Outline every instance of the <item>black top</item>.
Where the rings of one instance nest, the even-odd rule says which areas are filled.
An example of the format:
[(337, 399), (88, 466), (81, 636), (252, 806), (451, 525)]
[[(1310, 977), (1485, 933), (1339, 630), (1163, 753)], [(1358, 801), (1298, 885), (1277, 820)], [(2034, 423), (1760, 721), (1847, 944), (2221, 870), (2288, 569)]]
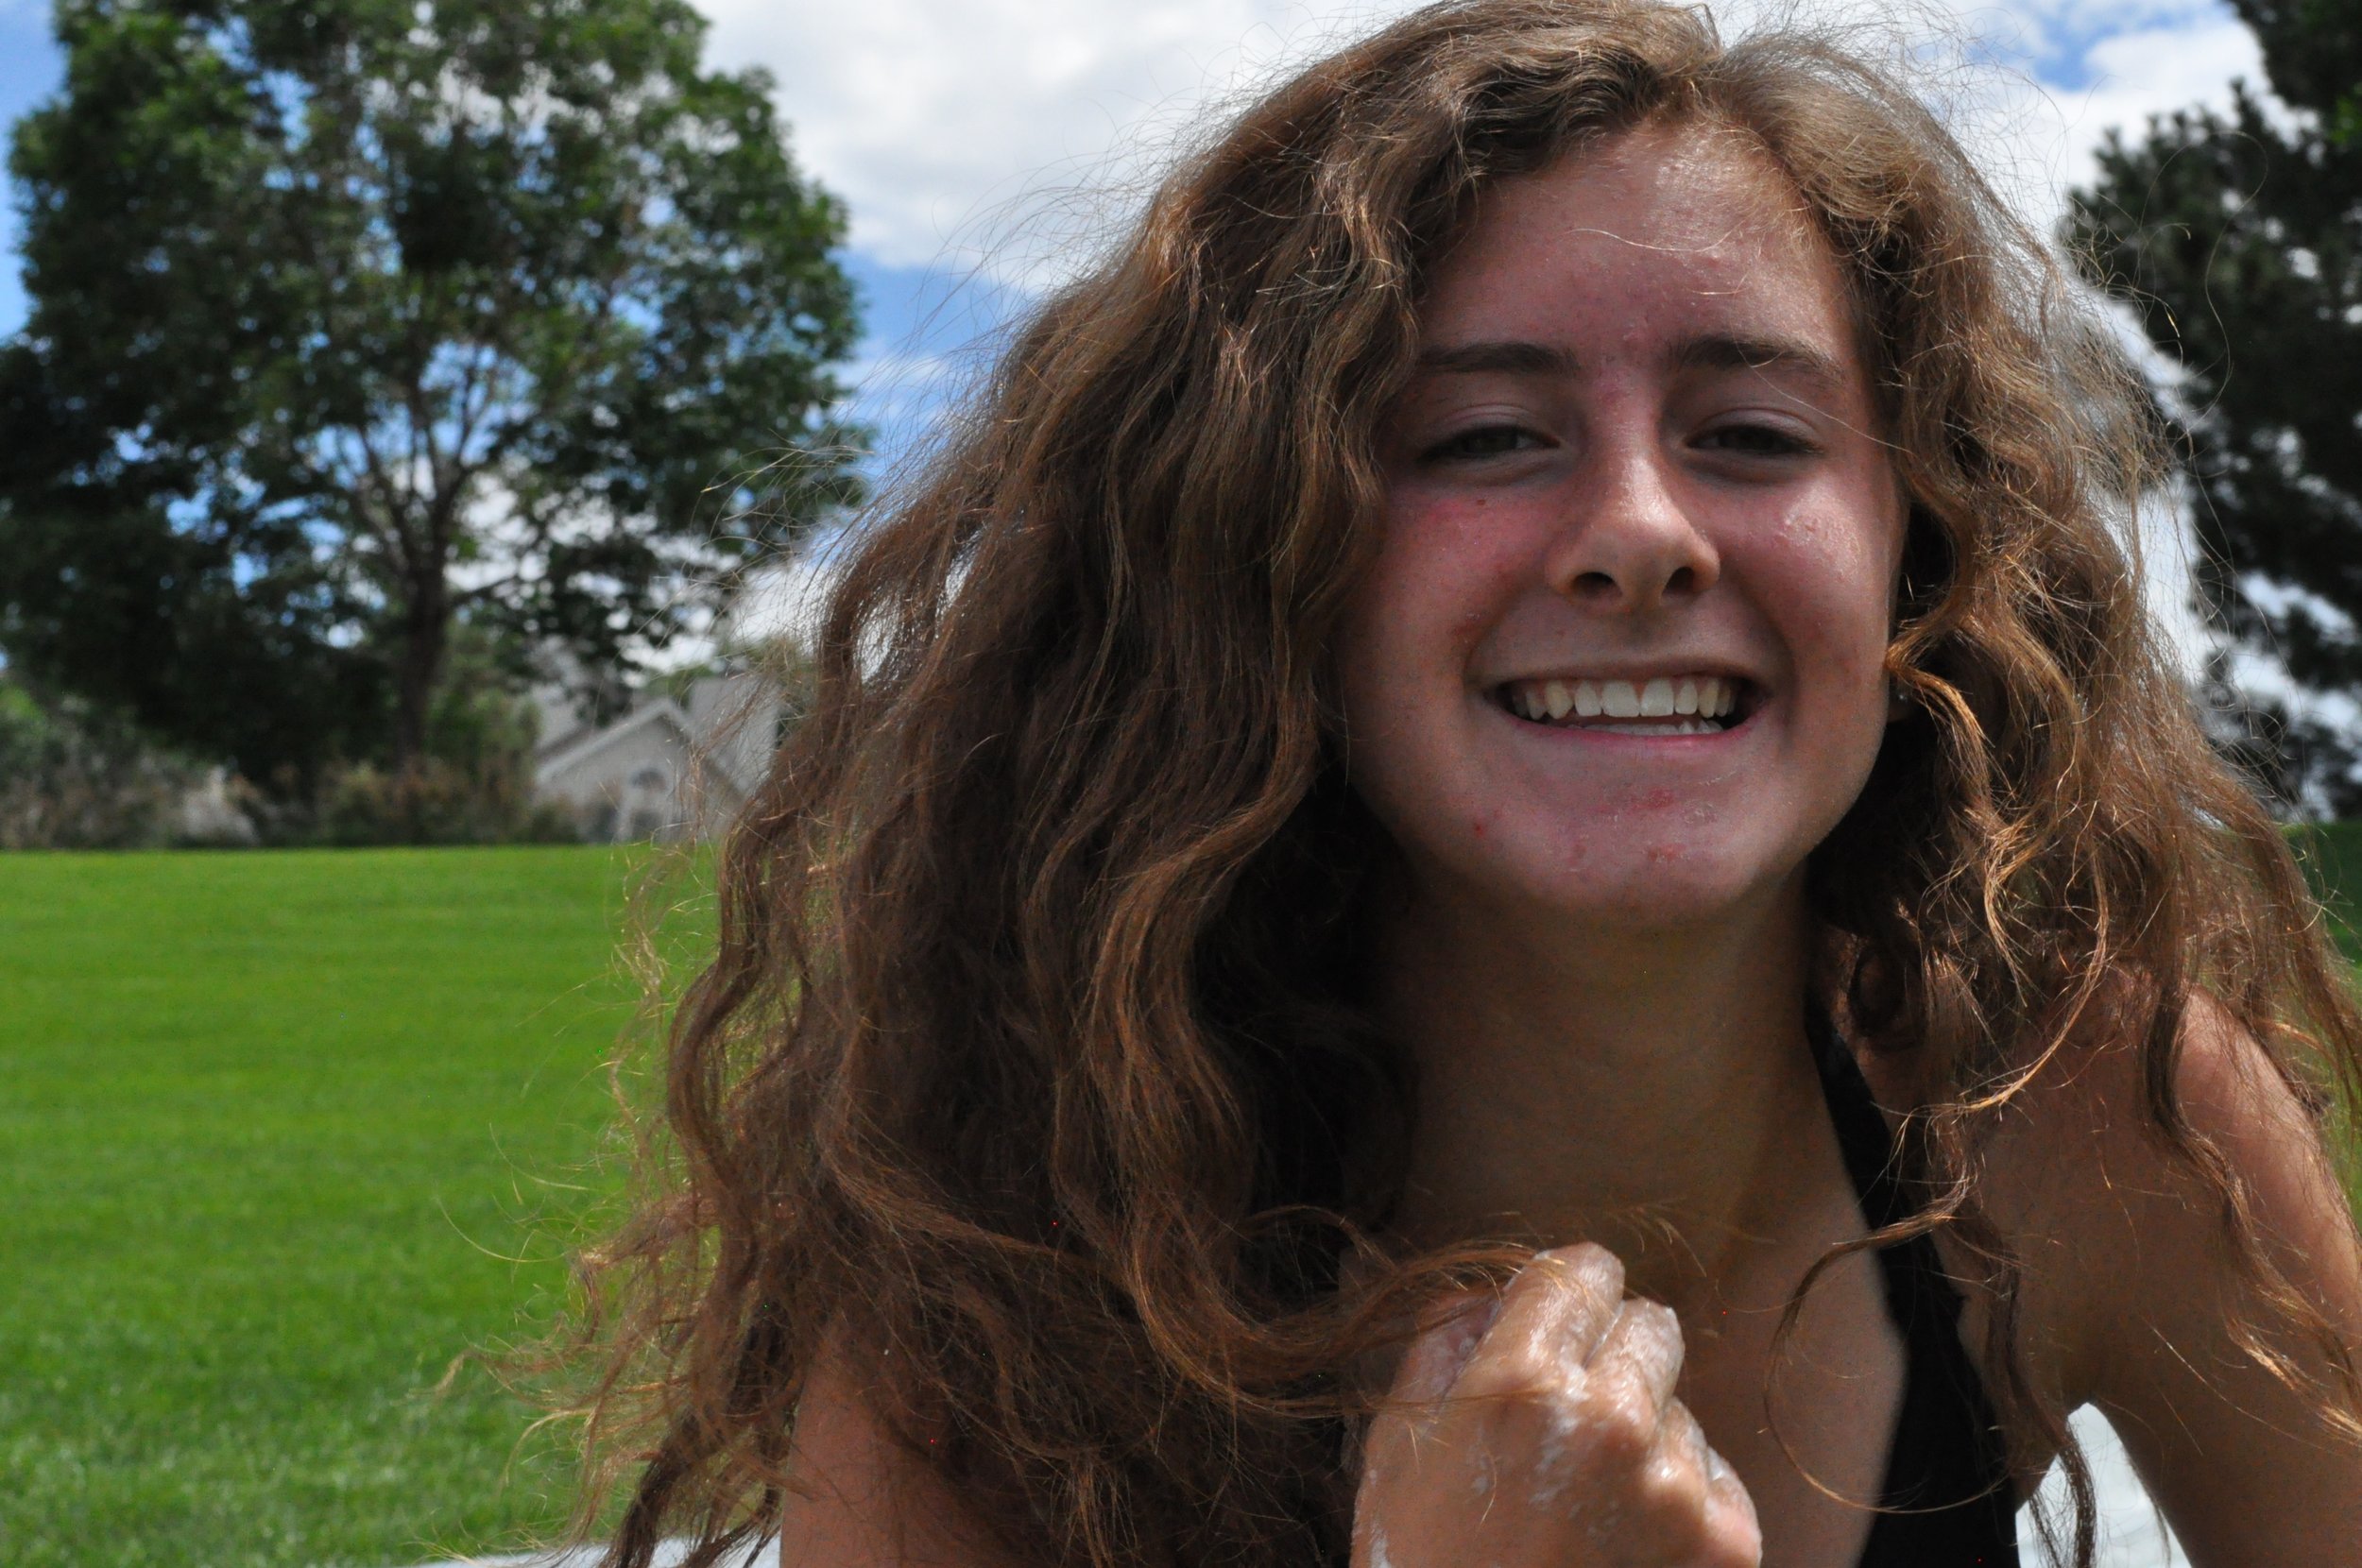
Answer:
[[(1881, 1506), (1857, 1568), (2016, 1568), (2019, 1562), (2014, 1526), (2016, 1501), (1996, 1419), (1959, 1334), (1962, 1299), (1943, 1272), (1932, 1236), (1921, 1235), (1878, 1251), (1890, 1316), (1904, 1338), (1907, 1357), (1903, 1395), (1891, 1443)], [(1914, 1211), (1894, 1172), (1894, 1140), (1849, 1048), (1824, 1020), (1814, 1027), (1816, 1056), (1832, 1121), (1866, 1222), (1875, 1230), (1907, 1218)]]

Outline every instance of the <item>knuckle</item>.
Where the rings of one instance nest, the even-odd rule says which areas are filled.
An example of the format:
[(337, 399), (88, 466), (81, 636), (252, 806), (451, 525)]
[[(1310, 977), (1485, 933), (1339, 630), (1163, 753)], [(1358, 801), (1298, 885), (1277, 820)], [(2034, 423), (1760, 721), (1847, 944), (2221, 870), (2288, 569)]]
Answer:
[(1564, 1287), (1581, 1288), (1587, 1293), (1600, 1294), (1612, 1302), (1621, 1296), (1625, 1269), (1615, 1253), (1596, 1243), (1584, 1242), (1566, 1247), (1548, 1250), (1535, 1253), (1533, 1262), (1547, 1266), (1550, 1279)]
[(1677, 1398), (1668, 1401), (1661, 1417), (1669, 1445), (1700, 1468), (1709, 1481), (1715, 1478), (1714, 1458), (1703, 1430), (1694, 1414), (1686, 1404)]
[(1625, 1303), (1623, 1310), (1632, 1321), (1634, 1333), (1652, 1342), (1680, 1346), (1683, 1338), (1677, 1313), (1666, 1304), (1642, 1298), (1633, 1298)]
[(1649, 1456), (1656, 1435), (1659, 1417), (1646, 1389), (1629, 1375), (1618, 1374), (1594, 1379), (1583, 1401), (1582, 1422), (1593, 1451), (1600, 1462), (1621, 1468), (1638, 1467)]
[(1628, 1302), (1624, 1306), (1610, 1355), (1603, 1358), (1632, 1371), (1652, 1383), (1668, 1386), (1676, 1377), (1686, 1354), (1677, 1318), (1670, 1310), (1653, 1304)]
[(1551, 1397), (1568, 1393), (1566, 1372), (1561, 1359), (1540, 1345), (1530, 1342), (1503, 1349), (1495, 1358), (1486, 1381), (1500, 1391), (1526, 1398)]
[(1613, 1252), (1597, 1242), (1583, 1241), (1563, 1249), (1556, 1250), (1556, 1254), (1564, 1257), (1576, 1266), (1590, 1269), (1611, 1270), (1620, 1278), (1623, 1270), (1620, 1260)]
[(1687, 1521), (1695, 1520), (1703, 1535), (1709, 1504), (1709, 1486), (1702, 1470), (1683, 1457), (1669, 1456), (1648, 1466), (1639, 1490), (1644, 1505), (1659, 1515)]

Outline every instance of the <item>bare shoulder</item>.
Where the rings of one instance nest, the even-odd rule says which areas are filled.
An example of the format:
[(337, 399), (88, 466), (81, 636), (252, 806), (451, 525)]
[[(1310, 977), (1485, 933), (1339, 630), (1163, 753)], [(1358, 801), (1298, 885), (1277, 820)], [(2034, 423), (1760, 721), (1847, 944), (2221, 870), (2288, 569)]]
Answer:
[(793, 1463), (798, 1488), (788, 1496), (780, 1525), (781, 1568), (1014, 1568), (1009, 1559), (996, 1551), (959, 1497), (930, 1466), (897, 1441), (875, 1411), (864, 1381), (840, 1350), (826, 1356), (813, 1369), (797, 1409)]
[[(1986, 1161), (1986, 1198), (1997, 1221), (2019, 1248), (2027, 1270), (2028, 1308), (2049, 1338), (2035, 1353), (2057, 1369), (2059, 1393), (2092, 1397), (2122, 1373), (2118, 1364), (2155, 1344), (2123, 1332), (2127, 1321), (2219, 1323), (2243, 1287), (2232, 1267), (2223, 1199), (2157, 1129), (2138, 1043), (2099, 1029), (2067, 1044), (2010, 1106)], [(2311, 1118), (2263, 1049), (2225, 1011), (2200, 997), (2187, 1010), (2174, 1078), (2175, 1096), (2189, 1131), (2212, 1148), (2244, 1193), (2249, 1218), (2275, 1263), (2334, 1286), (2359, 1270), (2346, 1201)]]
[[(2294, 1554), (2362, 1537), (2362, 1450), (2323, 1420), (2338, 1375), (2328, 1349), (2290, 1330), (2236, 1263), (2225, 1198), (2156, 1128), (2138, 1044), (2099, 1031), (2069, 1046), (2012, 1105), (1986, 1166), (1987, 1202), (2025, 1264), (2019, 1344), (2038, 1387), (2066, 1408), (2094, 1403), (2106, 1414), (2200, 1563), (2301, 1561)], [(2200, 997), (2188, 1010), (2172, 1083), (2184, 1121), (2230, 1176), (2258, 1250), (2358, 1358), (2362, 1358), (2362, 1255), (2345, 1196), (2309, 1115), (2263, 1048), (2222, 1009)], [(2250, 1353), (2259, 1342), (2285, 1362), (2278, 1374)]]

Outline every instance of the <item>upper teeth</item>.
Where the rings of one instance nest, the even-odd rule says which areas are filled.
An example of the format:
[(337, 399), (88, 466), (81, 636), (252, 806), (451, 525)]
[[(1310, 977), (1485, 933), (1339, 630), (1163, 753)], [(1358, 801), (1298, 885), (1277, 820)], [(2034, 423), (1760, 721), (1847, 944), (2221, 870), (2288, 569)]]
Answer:
[(1721, 718), (1734, 711), (1737, 682), (1710, 674), (1676, 677), (1655, 677), (1637, 684), (1629, 680), (1532, 679), (1511, 682), (1506, 690), (1512, 710), (1532, 721), (1562, 721), (1571, 713), (1581, 718), (1652, 718), (1693, 715), (1703, 718)]

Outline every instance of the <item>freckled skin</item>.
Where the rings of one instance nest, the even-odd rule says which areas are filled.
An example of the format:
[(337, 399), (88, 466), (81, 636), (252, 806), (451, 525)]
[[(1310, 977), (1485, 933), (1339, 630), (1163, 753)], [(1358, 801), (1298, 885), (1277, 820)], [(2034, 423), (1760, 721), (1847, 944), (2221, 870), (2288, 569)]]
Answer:
[[(1356, 785), (1429, 885), (1631, 930), (1715, 920), (1785, 887), (1861, 790), (1888, 721), (1883, 664), (1903, 528), (1899, 488), (1879, 443), (1840, 272), (1776, 171), (1742, 142), (1692, 129), (1650, 128), (1492, 191), (1472, 231), (1436, 270), (1422, 321), (1423, 352), (1508, 342), (1540, 346), (1560, 357), (1556, 369), (1429, 370), (1415, 377), (1379, 432), (1386, 489), (1377, 558), (1352, 602), (1338, 651)], [(1511, 717), (1495, 695), (1503, 681), (1640, 666), (1737, 671), (1754, 683), (1761, 706), (1729, 733), (1680, 741), (1549, 729)], [(1720, 339), (1804, 345), (1835, 373), (1812, 380), (1788, 364), (1683, 362), (1682, 345)]]

